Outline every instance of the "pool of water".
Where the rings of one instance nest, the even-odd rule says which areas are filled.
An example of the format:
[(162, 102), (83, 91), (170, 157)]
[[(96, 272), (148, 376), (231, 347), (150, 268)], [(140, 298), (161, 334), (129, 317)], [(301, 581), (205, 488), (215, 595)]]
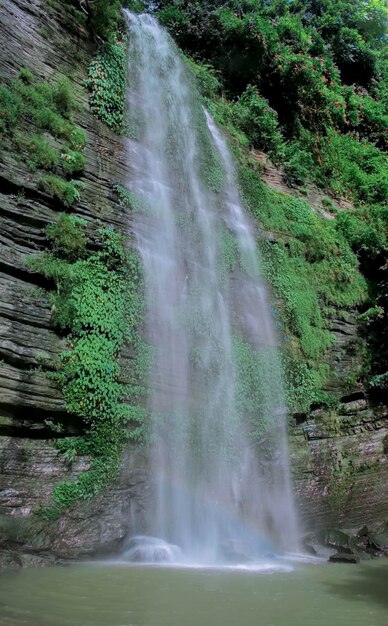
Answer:
[(266, 564), (260, 569), (218, 569), (132, 566), (111, 563), (81, 564), (52, 568), (23, 570), (0, 577), (0, 626), (260, 626), (386, 626), (388, 622), (388, 559), (354, 565), (305, 563), (300, 562), (280, 563), (280, 569)]

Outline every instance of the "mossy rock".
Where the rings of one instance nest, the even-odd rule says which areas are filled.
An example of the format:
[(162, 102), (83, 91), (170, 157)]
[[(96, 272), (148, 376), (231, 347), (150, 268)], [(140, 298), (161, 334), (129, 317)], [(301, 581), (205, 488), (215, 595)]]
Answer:
[(341, 530), (335, 529), (330, 529), (325, 532), (323, 539), (324, 545), (337, 549), (339, 553), (350, 554), (354, 554), (358, 551), (357, 548), (357, 544), (354, 538), (349, 534)]

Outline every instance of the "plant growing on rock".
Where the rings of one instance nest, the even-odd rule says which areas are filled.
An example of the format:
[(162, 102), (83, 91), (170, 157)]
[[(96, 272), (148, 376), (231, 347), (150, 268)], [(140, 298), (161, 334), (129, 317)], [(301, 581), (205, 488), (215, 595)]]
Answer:
[(116, 132), (122, 132), (125, 95), (126, 77), (126, 40), (117, 34), (113, 43), (108, 43), (102, 46), (96, 56), (89, 65), (86, 83), (89, 93), (89, 101), (91, 109), (96, 116)]
[[(85, 161), (83, 151), (86, 140), (85, 132), (75, 126), (71, 118), (76, 105), (70, 81), (66, 78), (62, 78), (56, 83), (34, 82), (33, 76), (29, 70), (22, 68), (19, 73), (19, 78), (9, 84), (0, 86), (0, 138), (11, 150), (16, 159), (26, 158), (27, 166), (33, 171), (41, 170), (55, 172), (38, 178), (40, 188), (56, 196), (67, 206), (74, 204), (79, 200), (82, 184), (78, 181), (67, 181), (66, 177), (83, 170)], [(36, 131), (32, 137), (26, 131), (26, 126), (33, 121)], [(58, 148), (58, 141), (62, 143)]]
[(70, 207), (78, 202), (80, 198), (80, 192), (84, 185), (79, 181), (67, 181), (55, 175), (45, 175), (40, 177), (38, 183), (41, 189), (59, 199), (66, 207)]
[[(54, 505), (41, 513), (47, 517), (56, 516), (64, 508), (73, 504), (76, 500), (94, 496), (116, 476), (123, 446), (127, 438), (141, 438), (141, 424), (135, 424), (144, 418), (144, 411), (136, 409), (137, 400), (142, 391), (141, 387), (127, 386), (120, 382), (120, 366), (118, 360), (121, 348), (126, 341), (136, 341), (136, 328), (141, 312), (142, 302), (138, 292), (141, 277), (138, 259), (133, 251), (126, 249), (121, 235), (109, 229), (99, 230), (99, 248), (97, 252), (86, 253), (85, 221), (74, 216), (62, 215), (57, 223), (49, 226), (46, 232), (53, 250), (32, 260), (33, 267), (55, 282), (57, 291), (50, 294), (54, 320), (68, 335), (68, 348), (61, 356), (61, 367), (52, 375), (60, 384), (68, 412), (81, 418), (89, 432), (84, 438), (66, 438), (58, 444), (68, 460), (86, 452), (91, 458), (91, 468), (80, 475), (77, 481), (62, 483), (55, 488), (53, 494)], [(128, 422), (133, 422), (133, 428), (128, 428)]]
[(64, 258), (71, 261), (80, 258), (84, 255), (87, 241), (85, 231), (86, 221), (78, 216), (61, 214), (56, 222), (48, 226), (46, 230), (46, 234), (52, 245), (52, 253), (55, 257)]

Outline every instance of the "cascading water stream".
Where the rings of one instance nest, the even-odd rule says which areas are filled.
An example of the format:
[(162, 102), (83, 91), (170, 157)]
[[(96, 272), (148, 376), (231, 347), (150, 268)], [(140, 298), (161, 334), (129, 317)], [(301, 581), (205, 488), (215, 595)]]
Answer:
[(138, 197), (142, 208), (134, 215), (137, 244), (144, 268), (146, 307), (146, 339), (152, 347), (152, 362), (148, 390), (148, 404), (152, 426), (151, 464), (155, 489), (153, 510), (149, 512), (151, 534), (180, 547), (185, 561), (209, 563), (259, 557), (272, 543), (280, 549), (296, 548), (296, 524), (290, 485), (285, 425), (286, 411), (276, 339), (265, 285), (259, 271), (254, 233), (240, 201), (233, 162), (225, 140), (201, 104), (189, 71), (169, 35), (151, 15), (135, 15), (126, 10), (129, 33), (128, 123), (134, 137), (128, 146), (135, 173), (127, 185)]

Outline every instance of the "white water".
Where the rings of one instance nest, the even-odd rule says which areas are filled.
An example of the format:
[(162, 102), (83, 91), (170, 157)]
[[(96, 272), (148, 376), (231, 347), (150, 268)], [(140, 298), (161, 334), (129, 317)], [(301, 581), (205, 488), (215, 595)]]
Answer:
[[(186, 562), (210, 563), (250, 561), (276, 550), (295, 549), (297, 528), (291, 493), (286, 438), (286, 410), (276, 340), (266, 286), (260, 274), (252, 228), (240, 201), (233, 162), (225, 140), (209, 115), (203, 111), (191, 75), (168, 33), (149, 15), (134, 15), (126, 11), (130, 40), (128, 105), (130, 126), (135, 136), (129, 148), (135, 173), (127, 186), (142, 199), (144, 210), (134, 216), (138, 248), (144, 267), (147, 312), (146, 339), (153, 347), (153, 360), (148, 388), (148, 406), (152, 419), (153, 442), (151, 460), (155, 491), (149, 518), (149, 533), (179, 547)], [(245, 389), (248, 376), (252, 381), (250, 389)]]

